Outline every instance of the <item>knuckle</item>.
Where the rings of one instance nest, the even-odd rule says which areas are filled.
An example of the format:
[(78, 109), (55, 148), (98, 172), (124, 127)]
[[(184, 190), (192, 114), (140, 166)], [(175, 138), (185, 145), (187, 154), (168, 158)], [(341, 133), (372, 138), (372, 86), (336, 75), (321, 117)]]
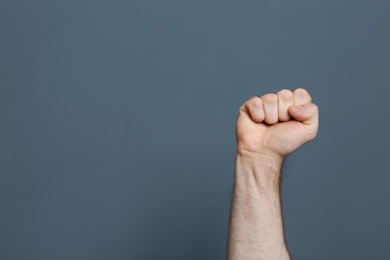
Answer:
[(255, 96), (251, 98), (250, 99), (248, 103), (249, 103), (249, 104), (254, 106), (256, 107), (260, 106), (262, 101), (261, 100), (259, 97)]
[(276, 94), (266, 94), (261, 98), (266, 102), (277, 102), (277, 100), (278, 98)]
[(308, 100), (311, 100), (311, 97), (309, 93), (305, 89), (301, 88), (297, 88), (294, 92), (294, 96), (295, 95), (300, 98)]
[(307, 90), (303, 88), (297, 88), (294, 92), (294, 93), (303, 94), (308, 94)]
[(280, 90), (277, 94), (281, 99), (286, 100), (293, 98), (293, 94), (290, 90), (286, 89), (282, 89), (284, 90)]

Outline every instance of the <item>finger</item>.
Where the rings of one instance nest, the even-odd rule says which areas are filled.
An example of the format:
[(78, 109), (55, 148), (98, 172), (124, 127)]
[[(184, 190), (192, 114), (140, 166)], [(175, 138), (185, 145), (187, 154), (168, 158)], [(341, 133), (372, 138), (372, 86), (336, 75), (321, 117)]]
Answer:
[(303, 105), (308, 104), (312, 102), (312, 99), (310, 95), (306, 90), (302, 88), (299, 88), (295, 90), (293, 94), (294, 94), (294, 101), (295, 99), (294, 105)]
[(261, 97), (263, 104), (265, 118), (264, 121), (269, 124), (274, 124), (278, 122), (278, 116), (279, 118), (278, 111), (278, 98), (276, 94), (266, 94)]
[(289, 113), (288, 114), (288, 109), (289, 107), (294, 105), (294, 94), (289, 90), (286, 89), (282, 90), (277, 93), (278, 99), (278, 116), (280, 121), (286, 121), (290, 120), (291, 117)]
[(296, 106), (292, 106), (289, 108), (289, 112), (292, 117), (296, 120), (301, 122), (306, 128), (307, 129), (309, 134), (313, 135), (312, 137), (314, 138), (317, 132), (318, 128), (319, 114), (317, 105), (311, 103), (309, 104), (302, 105)]
[(240, 110), (245, 112), (249, 115), (252, 120), (259, 123), (263, 122), (264, 118), (264, 113), (262, 101), (259, 97), (253, 97), (246, 101), (240, 109)]

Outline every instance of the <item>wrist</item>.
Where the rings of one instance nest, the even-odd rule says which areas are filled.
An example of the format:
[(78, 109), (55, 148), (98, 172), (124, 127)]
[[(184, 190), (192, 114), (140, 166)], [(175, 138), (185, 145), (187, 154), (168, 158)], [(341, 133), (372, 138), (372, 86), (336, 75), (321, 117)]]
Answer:
[(281, 155), (265, 149), (254, 152), (255, 151), (250, 151), (243, 149), (237, 149), (237, 157), (239, 157), (249, 161), (253, 161), (253, 163), (268, 165), (269, 164), (275, 165), (278, 164), (282, 164), (286, 156)]
[(280, 179), (281, 171), (283, 160), (281, 157), (275, 157), (265, 153), (260, 155), (259, 153), (255, 155), (247, 153), (237, 153), (236, 162), (235, 181), (237, 188), (242, 188), (248, 191), (265, 192), (267, 193), (272, 192), (279, 192), (280, 188)]

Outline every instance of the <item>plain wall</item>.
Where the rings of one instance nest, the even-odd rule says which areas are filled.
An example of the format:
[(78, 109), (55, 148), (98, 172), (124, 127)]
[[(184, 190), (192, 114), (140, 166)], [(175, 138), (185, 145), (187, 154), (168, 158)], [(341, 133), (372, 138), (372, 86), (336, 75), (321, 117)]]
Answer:
[(235, 123), (240, 105), (249, 98), (284, 89), (307, 88), (320, 110), (320, 127), (318, 137), (289, 157), (284, 166), (283, 203), (287, 242), (295, 259), (390, 259), (389, 241), (390, 225), (389, 123), (390, 69), (390, 1), (170, 1), (13, 1), (1, 0), (0, 5), (0, 259), (224, 259), (225, 255), (235, 156)]

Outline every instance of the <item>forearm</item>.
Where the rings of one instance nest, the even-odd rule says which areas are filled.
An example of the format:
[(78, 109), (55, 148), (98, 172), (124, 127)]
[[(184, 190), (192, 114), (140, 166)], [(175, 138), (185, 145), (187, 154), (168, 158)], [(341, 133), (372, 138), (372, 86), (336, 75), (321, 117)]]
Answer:
[(284, 259), (290, 259), (284, 240), (282, 216), (281, 212), (280, 191), (280, 179), (282, 163), (282, 159), (273, 159), (267, 157), (255, 159), (237, 155), (236, 162), (235, 181), (234, 192), (232, 202), (231, 217), (229, 229), (229, 234), (227, 258), (230, 260), (261, 259), (275, 259), (279, 260)]

